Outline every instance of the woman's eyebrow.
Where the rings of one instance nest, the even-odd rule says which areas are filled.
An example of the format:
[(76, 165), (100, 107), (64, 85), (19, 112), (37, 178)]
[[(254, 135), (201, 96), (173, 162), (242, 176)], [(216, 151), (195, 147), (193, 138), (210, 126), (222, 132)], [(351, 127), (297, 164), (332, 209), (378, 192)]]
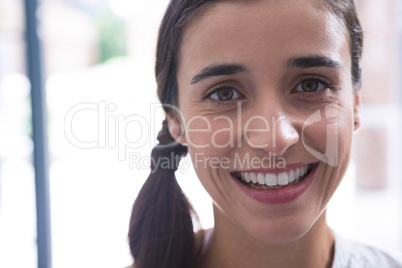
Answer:
[(341, 69), (344, 67), (341, 63), (331, 59), (327, 57), (320, 56), (316, 55), (318, 56), (297, 57), (293, 57), (287, 60), (286, 65), (289, 68), (295, 67), (298, 68), (304, 68), (323, 67), (328, 67)]
[[(338, 62), (327, 57), (319, 56), (308, 56), (306, 57), (292, 57), (286, 61), (286, 66), (290, 68), (292, 67), (301, 68), (326, 67), (339, 68), (339, 69), (343, 68), (342, 64)], [(201, 72), (194, 76), (191, 81), (191, 84), (194, 84), (200, 81), (210, 77), (224, 75), (230, 75), (241, 72), (245, 72), (248, 70), (245, 66), (238, 64), (220, 64), (209, 66), (201, 70)]]
[(232, 75), (236, 73), (242, 72), (246, 72), (247, 70), (248, 69), (244, 66), (239, 64), (220, 64), (216, 65), (212, 65), (205, 68), (201, 70), (201, 72), (194, 76), (191, 81), (191, 84), (194, 84), (204, 79), (215, 76), (226, 75)]

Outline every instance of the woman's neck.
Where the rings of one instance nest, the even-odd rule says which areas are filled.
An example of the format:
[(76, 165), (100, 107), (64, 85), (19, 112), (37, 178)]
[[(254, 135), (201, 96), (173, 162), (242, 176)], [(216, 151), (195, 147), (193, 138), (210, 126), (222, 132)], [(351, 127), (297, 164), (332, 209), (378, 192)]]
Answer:
[(334, 252), (334, 238), (332, 232), (326, 223), (324, 212), (309, 231), (301, 238), (293, 242), (284, 244), (268, 244), (260, 241), (239, 230), (234, 224), (223, 215), (216, 215), (221, 212), (214, 206), (215, 220), (215, 226), (212, 234), (210, 240), (206, 242), (204, 254), (199, 267), (211, 267), (234, 268), (253, 267), (257, 268), (262, 267), (266, 268), (273, 267), (324, 267), (328, 268), (332, 267)]

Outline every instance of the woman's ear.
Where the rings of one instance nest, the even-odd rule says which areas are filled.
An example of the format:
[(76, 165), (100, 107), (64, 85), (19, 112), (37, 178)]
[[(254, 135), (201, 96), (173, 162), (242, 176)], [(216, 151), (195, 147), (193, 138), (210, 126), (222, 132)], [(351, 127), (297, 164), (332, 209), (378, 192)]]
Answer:
[(362, 107), (361, 100), (361, 96), (359, 92), (355, 92), (354, 95), (354, 104), (353, 108), (354, 116), (354, 129), (355, 131), (359, 129), (362, 123), (362, 116), (361, 111)]
[(167, 114), (167, 115), (169, 131), (171, 136), (179, 143), (183, 145), (186, 145), (186, 139), (180, 123), (175, 116), (170, 113)]

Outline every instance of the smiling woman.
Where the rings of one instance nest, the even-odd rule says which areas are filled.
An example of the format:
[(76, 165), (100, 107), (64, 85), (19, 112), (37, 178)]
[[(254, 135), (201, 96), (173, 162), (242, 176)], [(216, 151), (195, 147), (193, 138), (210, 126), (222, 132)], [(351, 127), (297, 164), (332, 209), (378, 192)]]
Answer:
[(177, 168), (178, 161), (165, 166), (151, 167), (152, 171), (135, 202), (130, 223), (129, 240), (136, 267), (402, 267), (385, 253), (379, 250), (350, 242), (335, 234), (326, 223), (326, 206), (343, 178), (349, 163), (353, 134), (360, 126), (360, 92), (361, 81), (359, 64), (362, 48), (362, 33), (353, 1), (296, 1), (239, 1), (196, 1), (172, 0), (160, 27), (157, 50), (156, 73), (160, 101), (166, 108), (167, 117), (158, 136), (160, 144), (153, 149), (152, 158), (159, 159), (190, 154), (198, 178), (213, 200), (215, 224), (213, 229), (194, 234), (193, 230), (191, 208), (175, 179), (174, 172)]

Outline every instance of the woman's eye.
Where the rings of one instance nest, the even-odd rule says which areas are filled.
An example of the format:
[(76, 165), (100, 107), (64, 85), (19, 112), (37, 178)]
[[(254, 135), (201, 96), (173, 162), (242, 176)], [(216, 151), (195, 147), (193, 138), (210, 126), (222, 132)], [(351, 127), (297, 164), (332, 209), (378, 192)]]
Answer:
[(239, 98), (240, 96), (239, 92), (236, 90), (230, 87), (223, 87), (217, 89), (211, 94), (208, 96), (211, 98), (220, 101), (228, 101)]
[(308, 79), (303, 81), (298, 84), (295, 90), (301, 92), (313, 92), (321, 90), (327, 88), (328, 86), (322, 82), (316, 79)]

